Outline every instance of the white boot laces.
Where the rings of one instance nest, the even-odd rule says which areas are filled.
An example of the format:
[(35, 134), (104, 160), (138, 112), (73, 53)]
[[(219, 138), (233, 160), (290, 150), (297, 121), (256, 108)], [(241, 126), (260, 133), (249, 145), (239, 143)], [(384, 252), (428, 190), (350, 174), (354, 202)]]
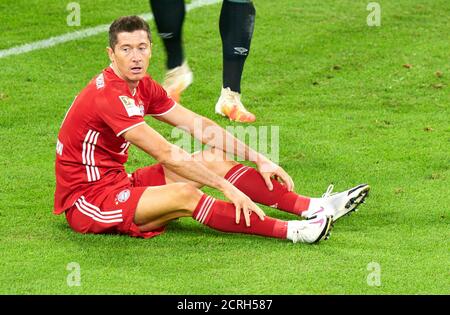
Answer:
[(228, 87), (224, 89), (226, 97), (231, 103), (235, 104), (240, 111), (248, 112), (244, 106), (241, 101), (241, 96), (238, 92), (230, 91), (232, 90)]
[(326, 198), (331, 196), (337, 193), (332, 193), (334, 188), (334, 185), (332, 184), (330, 184), (327, 189), (325, 193), (322, 196), (322, 198)]

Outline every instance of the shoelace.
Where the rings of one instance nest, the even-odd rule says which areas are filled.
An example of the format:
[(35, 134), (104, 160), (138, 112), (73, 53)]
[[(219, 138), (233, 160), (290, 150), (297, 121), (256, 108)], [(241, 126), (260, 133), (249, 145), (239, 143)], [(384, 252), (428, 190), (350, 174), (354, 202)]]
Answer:
[(240, 100), (240, 97), (236, 96), (235, 98), (237, 99), (237, 106), (239, 109), (241, 111), (247, 114), (251, 114), (250, 113), (244, 106)]
[(232, 91), (228, 88), (227, 89), (229, 93), (228, 96), (230, 98), (232, 98), (232, 103), (236, 104), (236, 106), (239, 110), (243, 112), (248, 113), (248, 112), (242, 103), (240, 99), (240, 94), (237, 93)]
[(330, 184), (327, 189), (326, 191), (322, 196), (322, 198), (330, 197), (331, 196), (337, 193), (332, 193), (334, 188), (334, 185), (332, 184)]

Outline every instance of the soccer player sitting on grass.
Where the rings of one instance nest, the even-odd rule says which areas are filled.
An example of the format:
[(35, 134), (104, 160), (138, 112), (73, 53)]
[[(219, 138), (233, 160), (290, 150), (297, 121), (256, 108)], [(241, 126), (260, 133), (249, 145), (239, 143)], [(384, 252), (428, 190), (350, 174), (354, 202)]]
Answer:
[[(250, 234), (313, 243), (328, 237), (333, 221), (353, 210), (363, 201), (369, 190), (369, 185), (361, 185), (344, 192), (331, 195), (329, 190), (322, 198), (308, 198), (295, 193), (292, 179), (283, 169), (241, 142), (212, 121), (185, 108), (168, 97), (165, 91), (146, 73), (151, 55), (151, 36), (148, 24), (138, 16), (120, 17), (110, 25), (108, 54), (111, 61), (110, 66), (92, 80), (76, 98), (68, 111), (59, 131), (56, 152), (56, 186), (54, 208), (54, 214), (65, 213), (68, 222), (72, 229), (81, 233), (116, 233), (147, 238), (163, 233), (166, 223), (180, 217), (191, 217), (203, 224), (219, 231)], [(212, 149), (191, 155), (167, 141), (144, 121), (143, 115), (150, 115), (159, 120), (174, 126), (185, 126), (194, 136), (194, 120), (201, 120), (203, 128), (213, 128), (220, 139)], [(156, 159), (158, 164), (139, 169), (128, 175), (124, 168), (130, 143), (135, 145)], [(265, 215), (255, 202), (273, 207), (306, 218), (306, 220), (283, 221)], [(231, 202), (219, 200), (205, 194), (200, 189), (204, 185), (220, 190)], [(255, 164), (257, 169), (251, 168), (225, 158), (226, 153), (235, 154)], [(211, 139), (203, 133), (199, 138), (204, 143), (211, 143)]]

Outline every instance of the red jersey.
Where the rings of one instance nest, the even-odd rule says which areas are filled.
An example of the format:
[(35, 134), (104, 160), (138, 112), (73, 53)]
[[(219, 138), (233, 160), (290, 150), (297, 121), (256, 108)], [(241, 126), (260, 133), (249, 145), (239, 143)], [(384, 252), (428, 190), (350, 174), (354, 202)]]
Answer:
[(163, 115), (175, 107), (176, 103), (170, 98), (162, 87), (147, 75), (141, 80), (134, 91), (130, 91), (128, 84), (116, 75), (110, 66), (88, 84), (75, 99), (68, 111), (59, 131), (56, 149), (56, 160), (55, 164), (56, 180), (56, 186), (54, 204), (54, 214), (60, 214), (72, 206), (81, 195), (86, 195), (129, 184), (128, 176), (123, 166), (128, 158), (128, 148), (130, 143), (122, 137), (124, 132), (134, 127), (145, 123), (143, 116), (148, 114), (154, 116)]

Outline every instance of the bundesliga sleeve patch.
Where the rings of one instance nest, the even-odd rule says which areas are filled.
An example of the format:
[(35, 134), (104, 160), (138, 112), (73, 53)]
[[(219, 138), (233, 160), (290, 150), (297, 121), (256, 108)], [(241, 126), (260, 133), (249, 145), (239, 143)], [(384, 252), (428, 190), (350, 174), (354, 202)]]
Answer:
[(132, 99), (126, 96), (119, 96), (119, 98), (124, 106), (127, 113), (129, 117), (134, 116), (142, 116), (142, 114), (140, 108), (137, 106), (136, 105), (134, 99)]

